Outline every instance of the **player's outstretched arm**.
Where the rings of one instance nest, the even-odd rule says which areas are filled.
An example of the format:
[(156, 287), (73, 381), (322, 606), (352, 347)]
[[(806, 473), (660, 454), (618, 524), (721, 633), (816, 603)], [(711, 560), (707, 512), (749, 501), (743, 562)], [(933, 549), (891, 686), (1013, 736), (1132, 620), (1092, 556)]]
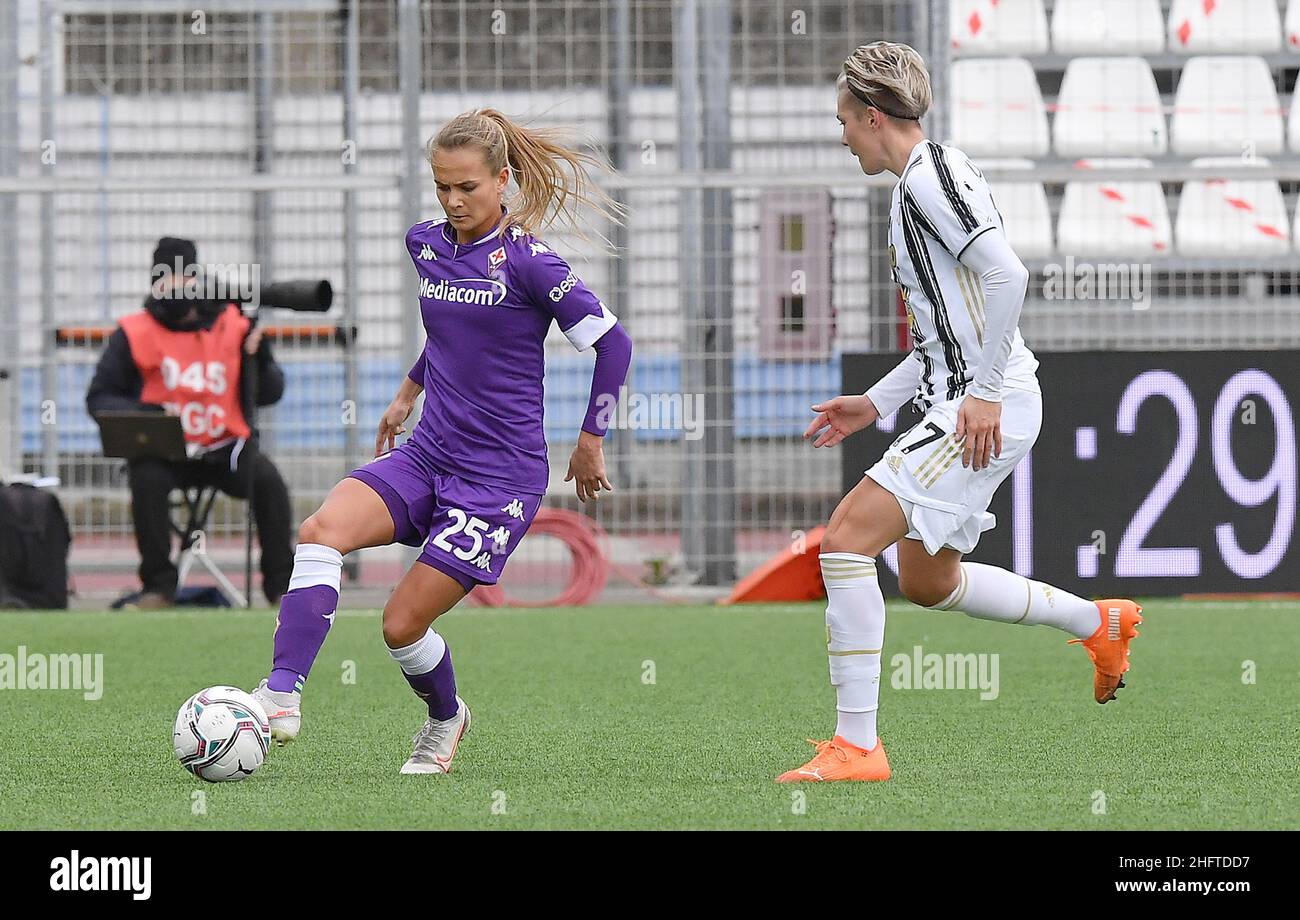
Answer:
[(879, 412), (868, 395), (842, 395), (811, 407), (817, 414), (803, 435), (805, 440), (816, 437), (813, 443), (814, 448), (835, 446), (850, 435), (868, 426), (879, 418)]
[(811, 407), (817, 414), (803, 436), (805, 440), (815, 438), (813, 447), (834, 446), (853, 433), (894, 412), (915, 394), (920, 379), (921, 365), (910, 352), (902, 361), (864, 394), (841, 396)]
[(915, 396), (920, 382), (922, 366), (914, 351), (908, 353), (903, 359), (864, 394), (869, 397), (880, 418), (887, 417)]

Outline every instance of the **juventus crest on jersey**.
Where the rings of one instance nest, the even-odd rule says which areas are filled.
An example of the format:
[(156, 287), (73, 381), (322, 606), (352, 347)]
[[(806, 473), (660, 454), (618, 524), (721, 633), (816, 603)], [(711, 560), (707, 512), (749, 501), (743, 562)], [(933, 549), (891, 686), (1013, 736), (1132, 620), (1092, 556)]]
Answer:
[[(984, 176), (959, 149), (923, 140), (916, 145), (892, 194), (889, 232), (890, 251), (894, 280), (901, 290), (914, 343), (914, 354), (922, 364), (917, 400), (921, 408), (963, 396), (978, 372), (984, 341), (984, 302), (981, 277), (958, 261), (966, 247), (984, 232), (1006, 232)], [(1002, 386), (1037, 390), (1036, 361), (1017, 328), (1013, 333)]]

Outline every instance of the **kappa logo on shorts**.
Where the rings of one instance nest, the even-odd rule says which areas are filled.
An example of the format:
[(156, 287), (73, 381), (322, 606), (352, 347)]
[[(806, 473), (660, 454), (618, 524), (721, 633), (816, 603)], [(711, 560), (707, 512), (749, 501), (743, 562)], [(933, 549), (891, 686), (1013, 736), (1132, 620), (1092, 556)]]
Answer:
[(503, 525), (499, 525), (496, 529), (487, 535), (492, 543), (492, 551), (496, 553), (503, 552), (508, 543), (512, 533)]
[(514, 499), (509, 502), (507, 506), (503, 507), (501, 511), (508, 514), (512, 517), (521, 520), (525, 517), (522, 503), (519, 499)]

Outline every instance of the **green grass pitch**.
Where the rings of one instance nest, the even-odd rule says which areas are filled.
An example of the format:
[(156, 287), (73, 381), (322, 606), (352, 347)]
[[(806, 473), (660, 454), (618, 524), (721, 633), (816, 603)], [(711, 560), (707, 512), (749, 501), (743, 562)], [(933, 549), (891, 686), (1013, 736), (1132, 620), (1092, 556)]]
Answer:
[[(0, 828), (641, 828), (872, 829), (885, 828), (1300, 828), (1300, 770), (1295, 757), (1300, 604), (1148, 600), (1126, 690), (1105, 707), (1093, 703), (1088, 656), (1049, 628), (1005, 626), (891, 602), (882, 680), (880, 728), (895, 774), (887, 784), (776, 785), (773, 778), (811, 753), (803, 738), (828, 738), (834, 719), (820, 604), (731, 608), (646, 606), (543, 610), (465, 610), (440, 619), (474, 723), (449, 777), (398, 775), (424, 713), (383, 648), (378, 611), (341, 611), (306, 688), (303, 735), (244, 783), (203, 784), (174, 760), (169, 737), (176, 710), (188, 695), (211, 684), (254, 685), (269, 665), (273, 619), (271, 612), (0, 613), (0, 653), (102, 653), (103, 699), (88, 702), (74, 690), (0, 690)], [(892, 656), (920, 645), (926, 653), (998, 654), (999, 696), (981, 701), (978, 690), (894, 688)]]

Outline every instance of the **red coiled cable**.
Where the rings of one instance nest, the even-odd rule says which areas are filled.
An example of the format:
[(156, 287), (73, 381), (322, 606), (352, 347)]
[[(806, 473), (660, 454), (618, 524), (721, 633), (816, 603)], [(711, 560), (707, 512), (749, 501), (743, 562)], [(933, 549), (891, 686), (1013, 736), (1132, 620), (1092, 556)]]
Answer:
[(603, 591), (612, 572), (666, 603), (676, 604), (685, 602), (658, 591), (625, 567), (611, 563), (606, 547), (608, 535), (594, 520), (577, 512), (559, 509), (542, 508), (535, 517), (526, 536), (539, 535), (551, 536), (563, 542), (569, 549), (572, 561), (568, 583), (561, 593), (550, 599), (536, 601), (511, 599), (499, 585), (480, 585), (468, 595), (469, 600), (482, 606), (534, 608), (587, 605), (597, 600)]
[(563, 591), (555, 597), (540, 601), (526, 601), (509, 598), (499, 585), (481, 585), (471, 592), (470, 598), (483, 606), (500, 607), (544, 607), (585, 605), (595, 600), (604, 589), (610, 570), (608, 556), (602, 544), (606, 536), (602, 528), (591, 519), (579, 513), (558, 509), (542, 508), (537, 512), (527, 534), (550, 536), (560, 540), (569, 548), (572, 559), (569, 580)]

